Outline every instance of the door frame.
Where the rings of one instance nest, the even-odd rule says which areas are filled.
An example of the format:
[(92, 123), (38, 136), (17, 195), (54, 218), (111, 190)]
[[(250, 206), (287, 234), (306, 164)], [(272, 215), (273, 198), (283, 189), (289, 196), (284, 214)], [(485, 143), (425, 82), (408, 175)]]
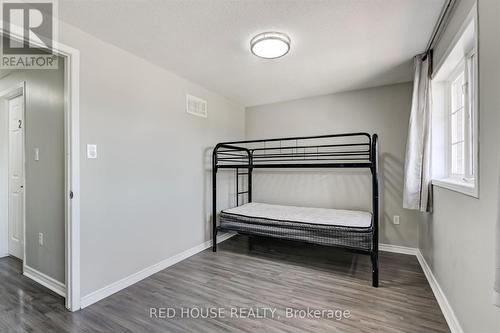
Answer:
[(6, 127), (8, 139), (6, 143), (7, 147), (7, 159), (8, 163), (7, 168), (7, 176), (8, 178), (6, 184), (7, 189), (6, 218), (5, 220), (7, 233), (3, 240), (7, 243), (4, 246), (6, 250), (6, 255), (9, 255), (9, 245), (10, 229), (9, 231), (10, 219), (9, 211), (10, 203), (10, 172), (9, 167), (10, 163), (9, 159), (10, 155), (10, 117), (9, 100), (21, 96), (23, 97), (23, 114), (24, 119), (23, 124), (23, 136), (22, 140), (23, 156), (23, 165), (24, 187), (22, 197), (24, 210), (22, 223), (23, 233), (23, 254), (22, 258), (23, 264), (23, 270), (26, 260), (26, 188), (25, 184), (26, 170), (26, 147), (25, 130), (26, 110), (25, 81), (22, 81), (9, 88), (0, 92), (0, 103), (5, 104), (0, 108), (0, 112), (6, 112), (7, 114), (6, 118), (7, 122)]
[[(53, 40), (53, 53), (64, 58), (64, 119), (65, 127), (64, 131), (65, 151), (65, 262), (65, 284), (66, 290), (65, 307), (71, 311), (76, 311), (81, 308), (80, 279), (80, 154), (79, 95), (80, 51)], [(10, 38), (22, 42), (24, 37), (22, 28), (10, 26), (12, 30), (7, 33)], [(0, 19), (0, 37), (6, 34), (3, 28), (3, 23)], [(42, 48), (46, 46), (33, 40), (29, 42)]]

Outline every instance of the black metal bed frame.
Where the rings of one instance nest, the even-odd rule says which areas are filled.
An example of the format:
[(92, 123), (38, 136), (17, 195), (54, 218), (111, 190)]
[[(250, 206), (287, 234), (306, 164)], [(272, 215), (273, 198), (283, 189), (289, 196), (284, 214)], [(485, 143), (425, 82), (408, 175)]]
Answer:
[[(355, 133), (336, 134), (315, 136), (282, 138), (226, 142), (218, 143), (213, 150), (212, 163), (212, 210), (213, 251), (216, 252), (217, 246), (217, 207), (216, 203), (217, 187), (217, 169), (236, 169), (236, 206), (240, 204), (240, 196), (247, 195), (247, 202), (252, 202), (252, 174), (254, 168), (292, 168), (296, 169), (305, 168), (369, 168), (372, 176), (372, 205), (373, 233), (371, 250), (346, 248), (348, 250), (358, 253), (370, 255), (372, 264), (372, 283), (374, 287), (378, 287), (378, 240), (379, 196), (377, 162), (378, 158), (378, 134), (371, 135), (363, 132)], [(240, 192), (239, 178), (247, 175), (247, 189)], [(247, 171), (240, 173), (240, 168)]]

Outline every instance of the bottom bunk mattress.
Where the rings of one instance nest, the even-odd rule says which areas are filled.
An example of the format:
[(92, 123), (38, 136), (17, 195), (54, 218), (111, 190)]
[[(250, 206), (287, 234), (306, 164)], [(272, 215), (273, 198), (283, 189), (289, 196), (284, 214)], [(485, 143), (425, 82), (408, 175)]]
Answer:
[(368, 251), (372, 250), (373, 226), (371, 213), (362, 211), (330, 209), (275, 205), (252, 202), (234, 208), (223, 210), (220, 215), (220, 223), (219, 230), (226, 231), (234, 231), (246, 234), (261, 236), (267, 236), (284, 239), (302, 241), (323, 245), (335, 246)]

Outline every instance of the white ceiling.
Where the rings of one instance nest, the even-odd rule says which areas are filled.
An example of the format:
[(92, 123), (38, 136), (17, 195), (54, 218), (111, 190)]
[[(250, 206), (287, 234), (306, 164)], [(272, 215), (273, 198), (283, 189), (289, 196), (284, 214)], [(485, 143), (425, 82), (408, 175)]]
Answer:
[[(300, 1), (272, 0), (233, 1), (225, 0), (84, 0), (59, 0), (59, 14), (63, 20), (95, 36), (242, 104), (247, 106), (407, 81), (411, 79), (411, 58), (424, 50), (445, 0), (304, 0)], [(273, 60), (258, 59), (249, 52), (249, 41), (254, 35), (269, 30), (286, 32), (292, 39), (291, 51), (286, 57)]]

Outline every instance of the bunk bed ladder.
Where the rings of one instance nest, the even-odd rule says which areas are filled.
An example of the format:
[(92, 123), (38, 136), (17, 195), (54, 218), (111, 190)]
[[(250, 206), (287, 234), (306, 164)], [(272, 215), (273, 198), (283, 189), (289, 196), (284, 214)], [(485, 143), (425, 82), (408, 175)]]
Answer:
[[(240, 191), (239, 180), (240, 176), (249, 176), (250, 174), (250, 172), (249, 171), (245, 172), (239, 172), (239, 169), (241, 168), (236, 168), (236, 206), (239, 206), (240, 204), (240, 200), (239, 202), (240, 195), (249, 194), (249, 191), (247, 186), (247, 190)], [(241, 201), (244, 202), (244, 200)]]
[[(248, 194), (247, 199), (248, 203), (252, 201), (252, 183), (253, 161), (252, 156), (253, 152), (249, 149), (222, 143), (216, 145), (213, 151), (212, 160), (212, 249), (215, 253), (217, 249), (217, 206), (216, 202), (217, 194), (217, 172), (219, 167), (218, 164), (217, 152), (218, 148), (232, 149), (236, 151), (242, 151), (247, 153), (247, 164), (236, 168), (236, 202), (239, 206), (239, 195), (246, 193)], [(247, 191), (239, 191), (239, 177), (246, 174), (248, 176)], [(247, 172), (240, 173), (239, 168), (247, 169)]]
[[(241, 168), (236, 168), (236, 206), (240, 206), (240, 201), (239, 199), (241, 195), (247, 194), (247, 203), (251, 202), (251, 170), (250, 166), (246, 172), (240, 172), (239, 169)], [(245, 177), (243, 176), (248, 176), (247, 183), (247, 189), (245, 190), (240, 191), (239, 180), (240, 177)], [(252, 242), (252, 236), (248, 236), (248, 247), (249, 251), (251, 251), (253, 247)], [(243, 197), (241, 201), (243, 205), (245, 202)]]

